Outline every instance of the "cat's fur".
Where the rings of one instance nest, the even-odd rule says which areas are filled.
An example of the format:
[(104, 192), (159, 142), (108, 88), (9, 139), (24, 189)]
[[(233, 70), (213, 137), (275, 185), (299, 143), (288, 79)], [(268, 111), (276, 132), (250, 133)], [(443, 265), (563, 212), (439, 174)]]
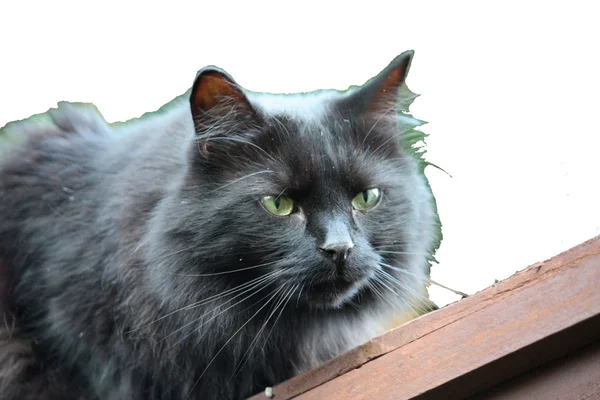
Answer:
[[(220, 69), (208, 68), (200, 72), (192, 91), (163, 111), (126, 124), (108, 125), (94, 109), (65, 103), (50, 112), (51, 124), (24, 121), (11, 127), (27, 135), (27, 141), (0, 154), (0, 397), (7, 400), (102, 399), (238, 399), (264, 389), (360, 344), (379, 332), (393, 311), (413, 308), (425, 289), (430, 257), (439, 242), (439, 223), (419, 152), (415, 150), (410, 116), (398, 111), (399, 95), (413, 52), (407, 52), (395, 59), (382, 73), (362, 87), (344, 92), (326, 91), (300, 95), (265, 95), (245, 91)], [(292, 216), (280, 217), (269, 214), (260, 203), (261, 196), (285, 192), (298, 205)], [(370, 212), (354, 211), (350, 204), (354, 195), (373, 186), (383, 189), (382, 202)], [(332, 261), (322, 246), (343, 240), (353, 246), (344, 265)], [(384, 280), (382, 270), (397, 278)], [(257, 284), (235, 288), (254, 279)], [(384, 267), (382, 262), (407, 272)]]

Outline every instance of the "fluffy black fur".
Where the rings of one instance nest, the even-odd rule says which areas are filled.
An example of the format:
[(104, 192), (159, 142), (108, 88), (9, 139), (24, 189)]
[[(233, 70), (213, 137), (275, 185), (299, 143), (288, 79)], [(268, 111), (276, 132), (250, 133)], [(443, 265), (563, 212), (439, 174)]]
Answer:
[[(21, 122), (14, 126), (28, 136), (26, 142), (0, 154), (0, 347), (0, 392), (2, 399), (238, 399), (256, 393), (366, 341), (381, 330), (392, 312), (413, 308), (423, 294), (431, 256), (439, 237), (439, 225), (419, 155), (404, 142), (397, 97), (413, 53), (405, 53), (365, 86), (344, 93), (328, 92), (291, 96), (260, 95), (242, 90), (227, 74), (213, 67), (201, 71), (187, 101), (177, 100), (169, 109), (129, 124), (110, 126), (92, 109), (64, 103), (50, 112), (51, 124)], [(295, 200), (295, 211), (285, 218), (272, 215), (263, 208), (261, 197), (285, 195)], [(380, 188), (384, 194), (379, 206), (365, 212), (352, 209), (352, 197), (370, 188)], [(345, 262), (326, 249), (329, 244), (345, 243), (349, 249)]]

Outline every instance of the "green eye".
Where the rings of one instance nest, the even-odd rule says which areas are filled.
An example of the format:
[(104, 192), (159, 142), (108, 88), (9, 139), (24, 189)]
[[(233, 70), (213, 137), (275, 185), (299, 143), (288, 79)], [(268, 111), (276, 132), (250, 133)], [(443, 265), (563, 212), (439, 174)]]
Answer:
[(359, 193), (352, 199), (352, 205), (354, 209), (361, 211), (366, 211), (371, 209), (375, 207), (379, 202), (381, 198), (381, 190), (377, 188), (372, 188)]
[(285, 216), (289, 215), (293, 212), (294, 206), (293, 200), (286, 196), (281, 195), (276, 197), (272, 196), (264, 196), (261, 201), (267, 211), (277, 216)]

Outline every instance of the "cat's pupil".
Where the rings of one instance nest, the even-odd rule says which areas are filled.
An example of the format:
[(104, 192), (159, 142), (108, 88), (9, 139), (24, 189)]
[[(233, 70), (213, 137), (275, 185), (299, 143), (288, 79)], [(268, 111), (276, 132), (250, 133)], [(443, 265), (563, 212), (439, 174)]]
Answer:
[(363, 191), (362, 194), (363, 199), (366, 204), (368, 201), (368, 196), (369, 198), (368, 193), (369, 195), (368, 191)]
[(279, 207), (280, 205), (280, 197), (277, 197), (274, 199), (274, 203), (277, 209), (281, 208)]

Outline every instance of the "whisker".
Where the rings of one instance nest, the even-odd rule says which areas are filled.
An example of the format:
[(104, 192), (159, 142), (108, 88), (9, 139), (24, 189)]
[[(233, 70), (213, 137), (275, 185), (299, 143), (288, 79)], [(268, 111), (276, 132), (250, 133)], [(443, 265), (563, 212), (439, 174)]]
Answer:
[[(397, 285), (402, 289), (410, 294), (413, 299), (425, 304), (430, 304), (431, 300), (426, 296), (418, 292), (412, 288), (407, 284), (399, 280), (392, 275), (380, 269), (379, 272), (382, 277), (393, 285)], [(408, 302), (408, 298), (405, 304), (410, 308), (411, 308), (416, 315), (427, 313), (430, 310), (419, 305), (417, 306), (419, 310), (415, 310), (412, 302)], [(400, 293), (394, 292), (397, 293), (399, 297)]]
[[(198, 328), (200, 328), (216, 318), (219, 315), (215, 315), (208, 320), (203, 322), (190, 332), (186, 334), (181, 338), (171, 345), (169, 348), (173, 348), (174, 347), (199, 330)], [(277, 289), (275, 289), (254, 302), (250, 305), (238, 312), (238, 314), (242, 313), (245, 311), (250, 309), (256, 305), (260, 303), (265, 299), (277, 291)], [(206, 332), (204, 332), (199, 336), (199, 340), (205, 336)], [(259, 292), (257, 291), (255, 294)]]
[(266, 337), (265, 342), (263, 346), (263, 351), (265, 346), (274, 328), (282, 314), (289, 301), (291, 300), (296, 289), (298, 288), (299, 284), (297, 284), (292, 291), (289, 296), (285, 303), (282, 307), (269, 332)]
[(226, 187), (234, 184), (240, 181), (259, 174), (269, 173), (273, 173), (275, 171), (269, 170), (263, 170), (248, 174), (244, 176), (234, 180), (223, 185), (218, 188), (209, 191), (204, 194), (209, 194), (220, 190)]
[[(426, 299), (426, 297), (416, 291), (407, 283), (400, 280), (391, 274), (383, 270), (379, 270), (380, 274), (395, 282), (400, 286), (415, 293), (415, 295), (423, 297), (422, 298), (422, 299)], [(419, 276), (416, 274), (410, 273), (405, 274), (408, 276), (414, 277), (419, 280), (429, 282), (431, 279), (425, 276)]]
[(405, 269), (397, 267), (381, 262), (379, 263), (383, 266), (392, 269), (407, 275), (412, 276), (418, 279), (426, 280), (430, 283), (450, 291), (464, 298), (468, 297), (469, 295), (463, 292), (456, 290), (452, 289), (437, 282), (428, 277), (424, 276), (420, 276), (409, 271)]
[[(395, 282), (391, 282), (385, 275), (381, 274), (381, 277), (377, 277), (377, 278), (383, 286), (389, 290), (398, 297), (399, 300), (404, 304), (405, 308), (410, 310), (415, 316), (420, 314), (419, 313), (414, 307), (412, 303), (398, 292), (389, 286), (385, 283), (386, 279), (390, 284), (395, 284)], [(399, 311), (395, 306), (394, 308)], [(423, 310), (418, 310), (421, 311), (425, 311)], [(379, 271), (382, 272), (384, 271)]]
[(266, 303), (262, 306), (235, 332), (232, 335), (219, 350), (209, 362), (200, 375), (190, 390), (188, 397), (192, 393), (194, 389), (208, 369), (212, 364), (218, 356), (237, 334), (263, 309), (268, 305), (279, 292), (279, 291), (283, 290), (284, 286), (282, 286), (265, 302)]
[[(399, 312), (401, 312), (400, 311), (394, 304), (390, 302), (377, 285), (378, 284), (382, 285), (382, 283), (379, 277), (375, 276), (373, 277), (374, 281), (373, 283), (369, 282), (369, 286), (380, 299), (386, 302), (395, 309)], [(396, 294), (393, 290), (392, 293)], [(390, 290), (392, 289), (387, 288)]]
[[(248, 292), (262, 285), (262, 287), (254, 292), (222, 310), (218, 312), (218, 313), (202, 323), (197, 327), (199, 327), (204, 325), (230, 309), (235, 306), (245, 301), (258, 293), (267, 287), (269, 283), (270, 283), (276, 279), (276, 275), (271, 275), (264, 281), (258, 282), (254, 284), (240, 293), (222, 303), (222, 304), (226, 304)], [(157, 344), (163, 341), (169, 337), (204, 318), (214, 310), (210, 310), (209, 312), (205, 313), (201, 316), (185, 324), (161, 339), (155, 344)]]
[(381, 250), (377, 249), (377, 252), (380, 253), (391, 254), (410, 255), (418, 255), (430, 257), (428, 253), (421, 253), (409, 252), (397, 251)]
[(407, 134), (408, 131), (405, 129), (400, 129), (397, 133), (387, 139), (376, 148), (371, 154), (373, 156), (386, 144), (390, 141), (397, 138)]
[(394, 110), (394, 107), (390, 108), (380, 115), (380, 116), (372, 126), (364, 137), (362, 142), (361, 145), (363, 145), (370, 134), (380, 121), (390, 112)]
[(408, 245), (411, 244), (408, 242), (393, 242), (395, 243), (381, 244), (376, 246), (372, 246), (374, 250), (391, 247), (396, 247)]
[(272, 156), (271, 154), (270, 154), (259, 146), (254, 143), (242, 139), (230, 137), (212, 137), (207, 140), (221, 140), (237, 142), (246, 144), (251, 146), (263, 152), (270, 160), (275, 162), (276, 161)]
[(400, 132), (390, 137), (380, 144), (375, 150), (371, 152), (371, 156), (373, 156), (384, 146), (389, 142), (392, 140), (393, 140), (404, 134), (406, 132)]
[(456, 290), (450, 288), (435, 281), (431, 279), (429, 279), (430, 283), (431, 283), (437, 286), (450, 291), (464, 298), (468, 297), (469, 295), (463, 292)]
[[(197, 245), (192, 245), (194, 246), (187, 247), (165, 255), (162, 255), (153, 259), (147, 260), (143, 260), (143, 262), (147, 264), (152, 263), (159, 261), (161, 261), (168, 258), (193, 249), (197, 248)], [(138, 248), (140, 247), (139, 245)]]
[[(286, 292), (281, 294), (280, 298), (276, 301), (274, 306), (271, 312), (268, 316), (260, 329), (257, 333), (244, 354), (236, 367), (232, 376), (230, 379), (237, 375), (242, 369), (248, 360), (248, 355), (255, 346), (261, 334), (264, 330), (270, 320), (287, 298), (289, 302), (288, 294), (291, 294), (298, 287), (296, 285)], [(281, 310), (283, 311), (284, 306)], [(287, 301), (284, 303), (287, 304)]]
[(397, 267), (381, 262), (379, 264), (382, 266), (392, 269), (408, 276), (410, 276), (423, 280), (430, 281), (430, 278), (429, 278), (425, 276), (421, 276), (410, 271), (404, 268)]
[(130, 330), (124, 333), (131, 333), (144, 328), (157, 322), (174, 314), (179, 312), (197, 307), (239, 291), (252, 285), (255, 283), (259, 283), (267, 279), (271, 276), (274, 276), (277, 271), (272, 272), (267, 274), (253, 279), (240, 285), (233, 288), (228, 289), (221, 293), (216, 294), (204, 299), (198, 301), (175, 310), (137, 328)]
[(271, 262), (265, 263), (253, 266), (241, 268), (239, 269), (228, 271), (224, 271), (212, 273), (202, 274), (183, 274), (173, 273), (170, 275), (174, 275), (190, 277), (202, 277), (215, 276), (238, 272), (253, 269), (259, 268), (265, 266), (274, 264), (278, 262), (279, 261), (273, 261)]
[(292, 136), (286, 126), (277, 117), (273, 116), (272, 119), (278, 123), (286, 132), (286, 134), (290, 137)]
[(296, 306), (297, 309), (299, 305), (299, 299), (300, 301), (301, 294), (305, 286), (305, 283), (303, 283), (298, 294)]
[(429, 282), (430, 278), (426, 276), (417, 274), (412, 272), (405, 268), (397, 267), (383, 262), (379, 262), (379, 264), (383, 267), (385, 267), (401, 273), (401, 274), (415, 278), (419, 280), (421, 280)]

